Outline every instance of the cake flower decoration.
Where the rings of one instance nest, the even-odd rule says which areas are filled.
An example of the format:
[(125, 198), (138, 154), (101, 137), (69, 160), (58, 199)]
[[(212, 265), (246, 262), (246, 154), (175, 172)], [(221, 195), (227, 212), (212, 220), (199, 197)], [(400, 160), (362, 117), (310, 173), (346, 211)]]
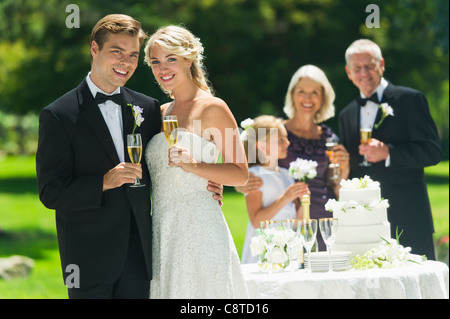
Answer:
[(379, 105), (379, 109), (380, 108), (382, 112), (382, 116), (379, 122), (374, 125), (374, 128), (377, 129), (382, 123), (387, 116), (394, 116), (394, 113), (392, 107), (387, 103), (383, 103)]
[(398, 234), (398, 226), (396, 232), (396, 239), (385, 239), (381, 237), (384, 240), (383, 244), (366, 252), (363, 256), (358, 255), (351, 261), (353, 269), (363, 270), (373, 268), (392, 268), (405, 265), (408, 262), (420, 263), (428, 259), (424, 255), (420, 257), (420, 260), (415, 260), (411, 254), (411, 248), (402, 246), (399, 241), (399, 239), (403, 231)]

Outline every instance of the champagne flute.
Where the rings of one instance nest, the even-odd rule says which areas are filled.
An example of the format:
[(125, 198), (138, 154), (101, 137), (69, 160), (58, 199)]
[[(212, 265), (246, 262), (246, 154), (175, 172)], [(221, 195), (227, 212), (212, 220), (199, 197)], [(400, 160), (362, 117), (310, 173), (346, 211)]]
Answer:
[(319, 219), (319, 226), (322, 237), (327, 247), (327, 249), (329, 256), (329, 272), (333, 272), (332, 265), (332, 261), (331, 248), (334, 243), (338, 226), (338, 219), (336, 218), (321, 218), (323, 219)]
[(316, 238), (317, 230), (317, 220), (315, 219), (304, 219), (300, 221), (299, 230), (302, 242), (307, 251), (307, 255), (308, 263), (307, 270), (310, 274), (311, 272), (311, 260), (310, 256), (311, 250)]
[(267, 266), (269, 270), (269, 274), (271, 274), (274, 265), (273, 264), (271, 260), (271, 255), (273, 250), (275, 246), (275, 244), (272, 240), (272, 239), (274, 235), (274, 231), (279, 223), (278, 221), (269, 220), (265, 220), (260, 222), (260, 227), (264, 235), (265, 241), (264, 239), (264, 244), (267, 251), (265, 258), (267, 263)]
[[(369, 144), (370, 141), (372, 136), (372, 128), (370, 127), (361, 127), (360, 130), (360, 141), (362, 145), (366, 145)], [(368, 162), (366, 157), (364, 154), (364, 160), (360, 163), (358, 164), (361, 166), (367, 167), (371, 166), (371, 163)]]
[[(127, 148), (130, 159), (132, 163), (140, 163), (142, 156), (143, 149), (142, 142), (141, 134), (139, 133), (135, 133), (137, 134), (128, 134), (127, 137)], [(134, 184), (130, 185), (130, 187), (142, 187), (146, 185), (141, 183), (138, 177), (136, 177), (135, 182)]]
[(301, 245), (300, 240), (297, 235), (297, 231), (299, 222), (299, 220), (295, 219), (288, 219), (282, 221), (283, 227), (291, 233), (290, 239), (287, 243), (289, 262), (289, 270), (294, 271), (299, 269), (298, 260), (298, 254), (297, 252), (299, 248), (304, 249)]
[(334, 147), (339, 144), (338, 143), (337, 139), (334, 137), (330, 137), (326, 139), (326, 145), (325, 143), (326, 149), (326, 153), (329, 158), (330, 162), (329, 167), (332, 171), (330, 172), (332, 173), (330, 179), (333, 183), (340, 178), (340, 167), (339, 162), (338, 164), (334, 155)]
[(167, 115), (163, 117), (163, 124), (164, 134), (167, 142), (170, 148), (176, 144), (178, 139), (178, 125), (177, 116), (175, 115)]

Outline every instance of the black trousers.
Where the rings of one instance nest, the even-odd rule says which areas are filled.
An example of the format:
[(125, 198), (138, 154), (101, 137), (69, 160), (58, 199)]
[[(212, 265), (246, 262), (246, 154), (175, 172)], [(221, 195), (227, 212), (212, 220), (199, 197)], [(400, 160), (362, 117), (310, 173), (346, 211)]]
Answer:
[(401, 234), (400, 239), (400, 244), (406, 247), (411, 247), (411, 253), (419, 255), (425, 255), (428, 260), (436, 260), (435, 250), (434, 245), (433, 237), (431, 233), (428, 234), (416, 235)]
[(150, 291), (150, 280), (145, 265), (145, 261), (141, 244), (134, 216), (131, 216), (130, 231), (130, 236), (128, 248), (127, 258), (122, 272), (118, 279), (114, 282), (109, 284), (100, 284), (83, 286), (79, 288), (68, 288), (68, 294), (70, 299), (148, 299)]

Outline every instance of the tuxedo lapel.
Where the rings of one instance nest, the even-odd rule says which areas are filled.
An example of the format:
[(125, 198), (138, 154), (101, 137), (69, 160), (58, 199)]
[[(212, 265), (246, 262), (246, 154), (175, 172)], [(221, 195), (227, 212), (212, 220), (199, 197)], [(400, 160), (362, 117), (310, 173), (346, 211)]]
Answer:
[(111, 159), (116, 166), (120, 162), (111, 136), (109, 130), (98, 106), (95, 102), (94, 98), (91, 93), (85, 79), (78, 88), (78, 95), (80, 110), (81, 114), (91, 128), (95, 135), (101, 143), (103, 145), (104, 149)]
[[(387, 103), (391, 106), (390, 101), (392, 101), (392, 93), (393, 85), (389, 82), (388, 81), (388, 85), (385, 89), (382, 96), (380, 104)], [(380, 125), (376, 128), (374, 127), (373, 131), (375, 135), (374, 137), (378, 135), (375, 134), (382, 128), (385, 123), (385, 122), (390, 117), (386, 117)], [(382, 111), (380, 107), (379, 107), (377, 111), (377, 114), (375, 120), (374, 125), (378, 123), (381, 119), (382, 115)]]
[(122, 105), (122, 111), (123, 131), (124, 147), (125, 161), (130, 162), (130, 161), (127, 149), (127, 134), (131, 134), (134, 126), (134, 117), (132, 111), (132, 106), (127, 105), (129, 104), (133, 105), (134, 100), (131, 95), (122, 88), (122, 92), (124, 97), (124, 101)]
[[(376, 129), (375, 125), (381, 120), (382, 115), (382, 111), (380, 107), (378, 107), (377, 112), (374, 123), (373, 130), (374, 131), (379, 129), (380, 127), (377, 127)], [(379, 125), (381, 126), (383, 124)]]

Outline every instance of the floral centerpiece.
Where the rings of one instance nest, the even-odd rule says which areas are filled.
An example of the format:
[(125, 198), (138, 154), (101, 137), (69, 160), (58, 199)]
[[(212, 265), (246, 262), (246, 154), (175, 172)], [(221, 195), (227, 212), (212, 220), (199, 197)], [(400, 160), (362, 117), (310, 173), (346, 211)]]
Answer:
[(294, 256), (298, 256), (302, 246), (299, 238), (293, 230), (281, 226), (277, 228), (263, 229), (256, 229), (257, 236), (252, 237), (250, 247), (252, 256), (258, 256), (258, 264), (263, 269), (283, 269), (287, 267)]
[(317, 175), (317, 169), (316, 171), (317, 165), (318, 165), (316, 161), (309, 160), (297, 158), (296, 160), (290, 163), (289, 170), (288, 170), (290, 175), (295, 179), (301, 182), (304, 182), (308, 180), (314, 179)]

